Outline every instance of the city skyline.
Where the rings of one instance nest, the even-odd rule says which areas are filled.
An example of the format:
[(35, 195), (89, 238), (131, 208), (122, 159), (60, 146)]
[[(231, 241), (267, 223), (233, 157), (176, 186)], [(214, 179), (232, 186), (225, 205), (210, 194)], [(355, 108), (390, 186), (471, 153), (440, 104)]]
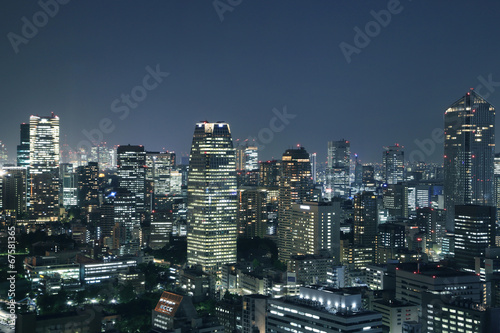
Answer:
[[(241, 3), (220, 15), (212, 4), (152, 3), (138, 8), (126, 0), (119, 6), (96, 2), (59, 4), (57, 13), (30, 38), (14, 47), (12, 33), (22, 37), (23, 17), (29, 22), (42, 8), (36, 3), (29, 5), (13, 3), (2, 18), (1, 31), (6, 37), (0, 45), (3, 69), (7, 78), (2, 86), (5, 96), (0, 107), (13, 115), (0, 126), (10, 157), (15, 153), (18, 125), (31, 114), (47, 114), (52, 111), (61, 117), (61, 144), (67, 143), (73, 147), (88, 139), (83, 131), (103, 140), (112, 145), (141, 144), (154, 151), (174, 150), (180, 157), (189, 153), (189, 129), (191, 124), (204, 119), (223, 120), (233, 124), (234, 138), (244, 140), (250, 137), (272, 138), (260, 152), (261, 160), (278, 158), (285, 149), (301, 144), (312, 153), (317, 152), (319, 164), (326, 160), (326, 142), (344, 138), (352, 143), (351, 152), (357, 153), (362, 163), (380, 162), (381, 147), (401, 143), (409, 153), (416, 151), (432, 162), (442, 163), (442, 146), (438, 144), (431, 148), (416, 144), (432, 138), (433, 129), (442, 128), (444, 110), (456, 96), (473, 87), (494, 105), (498, 102), (499, 73), (495, 71), (495, 58), (498, 48), (482, 31), (494, 31), (493, 17), (497, 3), (481, 4), (458, 1), (452, 6), (401, 1), (386, 24), (378, 24), (379, 30), (364, 47), (347, 56), (341, 45), (355, 46), (356, 27), (362, 30), (388, 9), (388, 3), (324, 4), (301, 6), (297, 3), (279, 2), (271, 6), (261, 2)], [(474, 52), (460, 47), (462, 38), (473, 38), (472, 46), (480, 44), (484, 52)], [(137, 101), (122, 101), (122, 94), (137, 96)], [(262, 25), (256, 28), (250, 18), (261, 17)], [(280, 122), (277, 114), (283, 115), (285, 109), (289, 117)], [(379, 99), (389, 91), (391, 99)], [(416, 22), (428, 22), (424, 28)], [(448, 61), (452, 53), (454, 61)]]

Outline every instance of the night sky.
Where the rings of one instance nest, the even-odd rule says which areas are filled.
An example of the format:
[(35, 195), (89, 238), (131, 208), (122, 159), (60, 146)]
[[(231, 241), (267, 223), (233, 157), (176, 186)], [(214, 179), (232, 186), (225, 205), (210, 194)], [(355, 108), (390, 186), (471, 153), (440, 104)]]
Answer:
[[(351, 140), (351, 152), (359, 154), (362, 162), (380, 162), (383, 147), (397, 142), (405, 146), (407, 156), (419, 149), (414, 140), (432, 140), (433, 129), (442, 129), (444, 109), (464, 95), (469, 88), (476, 87), (494, 105), (500, 105), (499, 31), (500, 1), (415, 1), (316, 1), (220, 0), (218, 13), (212, 1), (71, 1), (59, 7), (54, 17), (44, 16), (37, 1), (4, 1), (0, 17), (1, 115), (0, 140), (6, 143), (10, 156), (14, 157), (19, 138), (19, 124), (28, 121), (31, 114), (49, 115), (52, 111), (61, 118), (61, 142), (75, 147), (86, 138), (82, 131), (98, 129), (100, 121), (113, 130), (103, 134), (103, 140), (111, 144), (141, 144), (151, 151), (167, 149), (182, 155), (189, 152), (195, 122), (202, 120), (230, 122), (233, 138), (263, 137), (265, 144), (259, 155), (262, 160), (281, 156), (285, 149), (301, 144), (310, 152), (318, 152), (318, 162), (326, 159), (327, 140)], [(348, 63), (339, 45), (343, 42), (355, 47), (356, 26), (364, 32), (368, 22), (371, 36), (369, 42), (360, 40)], [(442, 143), (424, 154), (428, 161), (442, 162)], [(375, 19), (371, 13), (389, 8), (393, 11), (389, 20), (382, 15), (384, 25), (369, 23)], [(23, 39), (23, 16), (32, 24), (34, 16), (40, 26), (36, 33), (25, 28), (30, 38)], [(133, 91), (143, 100), (128, 108), (120, 99)], [(276, 111), (282, 113), (284, 108), (291, 115), (286, 126), (272, 120)], [(145, 90), (143, 80), (149, 71), (155, 71), (158, 66), (161, 73), (157, 82), (152, 78), (145, 82), (151, 90)]]

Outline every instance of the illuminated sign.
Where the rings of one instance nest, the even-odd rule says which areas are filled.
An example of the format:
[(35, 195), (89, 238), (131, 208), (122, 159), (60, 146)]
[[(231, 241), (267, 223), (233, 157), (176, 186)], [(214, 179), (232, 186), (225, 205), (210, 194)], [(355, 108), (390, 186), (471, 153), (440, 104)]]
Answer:
[(163, 292), (162, 296), (161, 296), (159, 301), (156, 306), (155, 311), (158, 312), (165, 314), (169, 316), (174, 317), (176, 312), (178, 309), (182, 301), (183, 297), (179, 295), (168, 292)]
[(310, 206), (306, 205), (300, 205), (300, 209), (310, 210)]

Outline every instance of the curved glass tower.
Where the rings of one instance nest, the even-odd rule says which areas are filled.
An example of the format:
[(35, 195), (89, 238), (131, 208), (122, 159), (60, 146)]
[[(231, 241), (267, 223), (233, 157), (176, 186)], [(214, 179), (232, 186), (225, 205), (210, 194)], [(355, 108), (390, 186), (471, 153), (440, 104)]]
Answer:
[(196, 123), (190, 156), (188, 179), (188, 222), (187, 251), (188, 265), (201, 265), (205, 272), (214, 273), (221, 270), (222, 265), (236, 262), (237, 215), (238, 201), (237, 194), (236, 161), (229, 124), (222, 122), (213, 123), (205, 122)]

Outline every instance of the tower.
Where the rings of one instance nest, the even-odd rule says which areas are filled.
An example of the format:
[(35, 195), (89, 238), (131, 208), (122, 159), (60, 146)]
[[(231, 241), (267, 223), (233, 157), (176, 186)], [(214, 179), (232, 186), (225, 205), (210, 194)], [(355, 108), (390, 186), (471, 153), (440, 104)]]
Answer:
[(142, 145), (138, 146), (127, 145), (117, 147), (117, 160), (119, 183), (119, 187), (124, 188), (134, 195), (135, 195), (136, 209), (137, 214), (143, 213), (145, 209), (146, 181), (146, 153)]
[(326, 196), (330, 199), (333, 197), (348, 197), (350, 188), (350, 142), (343, 139), (339, 141), (332, 141), (328, 142), (326, 179), (327, 185)]
[(229, 124), (224, 122), (210, 123), (205, 121), (196, 124), (191, 148), (188, 178), (188, 221), (187, 256), (189, 265), (201, 265), (204, 271), (214, 273), (220, 270), (222, 265), (236, 262), (237, 214), (238, 207), (235, 152)]
[(455, 205), (473, 204), (478, 205), (494, 205), (494, 173), (495, 131), (494, 127), (495, 121), (495, 108), (472, 89), (461, 98), (447, 108), (444, 117), (444, 133), (445, 137), (444, 146), (444, 169), (445, 177), (444, 184), (445, 206), (447, 213), (446, 229), (450, 231), (454, 231), (454, 215)]
[(60, 157), (59, 134), (59, 117), (53, 114), (48, 117), (31, 116), (29, 128), (30, 147), (29, 152), (29, 162), (30, 184), (31, 188), (30, 195), (30, 211), (33, 217), (40, 220), (57, 220), (59, 213), (59, 161)]
[(385, 176), (385, 182), (388, 184), (396, 184), (404, 181), (404, 154), (403, 147), (398, 144), (393, 145), (395, 146), (383, 147), (386, 149), (383, 153), (383, 161)]
[(279, 190), (278, 233), (278, 243), (279, 259), (283, 261), (289, 261), (292, 248), (292, 208), (293, 204), (312, 200), (312, 187), (311, 166), (308, 154), (304, 147), (295, 149), (290, 149), (286, 150), (282, 157), (282, 170), (279, 183)]

